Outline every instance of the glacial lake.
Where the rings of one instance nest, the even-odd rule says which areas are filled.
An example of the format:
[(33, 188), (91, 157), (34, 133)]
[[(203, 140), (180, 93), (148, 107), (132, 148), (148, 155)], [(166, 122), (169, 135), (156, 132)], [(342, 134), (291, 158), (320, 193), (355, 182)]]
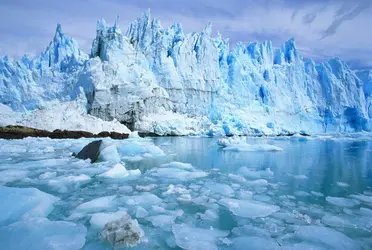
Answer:
[[(120, 141), (104, 139), (104, 157), (96, 164), (73, 158), (70, 153), (78, 151), (93, 139), (65, 140), (37, 139), (31, 138), (10, 141), (0, 140), (0, 186), (11, 187), (5, 190), (0, 188), (0, 196), (5, 197), (5, 202), (0, 210), (6, 216), (0, 217), (0, 244), (9, 249), (21, 249), (23, 239), (34, 249), (45, 249), (49, 246), (69, 241), (69, 249), (114, 249), (98, 236), (104, 225), (124, 213), (137, 220), (144, 233), (142, 240), (134, 249), (372, 249), (372, 136), (366, 133), (347, 136), (308, 137), (240, 138), (251, 146), (227, 150), (217, 144), (218, 138), (190, 137), (176, 137), (136, 138)], [(46, 198), (38, 193), (22, 195), (23, 188), (35, 188), (58, 199)], [(44, 221), (31, 222), (28, 217), (41, 217)], [(119, 161), (125, 168), (112, 170)], [(41, 223), (36, 229), (29, 229), (32, 223)], [(271, 145), (276, 150), (256, 145)], [(71, 227), (78, 231), (71, 236)], [(57, 221), (64, 221), (70, 224), (58, 224)], [(11, 203), (12, 212), (6, 208)], [(52, 238), (54, 231), (59, 237)]]

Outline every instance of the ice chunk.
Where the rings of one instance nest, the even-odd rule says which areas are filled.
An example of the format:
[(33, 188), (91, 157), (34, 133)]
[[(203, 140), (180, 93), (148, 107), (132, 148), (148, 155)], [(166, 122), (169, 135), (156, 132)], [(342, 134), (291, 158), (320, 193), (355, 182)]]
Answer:
[(113, 179), (131, 178), (135, 178), (141, 175), (141, 171), (139, 169), (133, 170), (127, 170), (122, 164), (118, 163), (113, 167), (113, 168), (99, 175), (101, 177)]
[(372, 220), (371, 218), (367, 218), (359, 217), (351, 215), (345, 215), (341, 214), (336, 216), (337, 215), (331, 215), (329, 214), (322, 217), (321, 221), (326, 225), (333, 227), (343, 228), (347, 228), (351, 229), (355, 234), (359, 230), (361, 230), (361, 232), (365, 232), (369, 233), (372, 232)]
[(360, 249), (360, 245), (356, 241), (337, 231), (330, 228), (320, 226), (316, 226), (310, 225), (312, 226), (301, 226), (296, 230), (294, 235), (301, 240), (309, 241), (314, 243), (318, 243), (325, 244), (328, 248), (337, 249), (348, 249), (353, 250)]
[(176, 162), (171, 162), (169, 163), (160, 165), (162, 166), (160, 167), (171, 168), (176, 168), (181, 169), (190, 170), (194, 169), (192, 165), (188, 163)]
[(251, 199), (253, 195), (253, 193), (251, 191), (242, 190), (238, 191), (237, 196), (237, 197), (242, 200)]
[(98, 160), (101, 161), (106, 161), (115, 163), (119, 163), (120, 161), (120, 156), (118, 152), (117, 148), (115, 144), (108, 144), (109, 142), (104, 141), (101, 145)]
[(231, 145), (237, 145), (246, 144), (246, 140), (245, 139), (240, 137), (235, 136), (233, 137), (225, 137), (221, 138), (217, 141), (217, 145), (221, 146), (222, 147), (227, 147)]
[(124, 196), (120, 198), (123, 201), (128, 205), (133, 205), (150, 206), (156, 204), (160, 204), (162, 201), (159, 197), (153, 194), (146, 192), (145, 192), (140, 195), (134, 196)]
[(170, 230), (171, 226), (172, 225), (173, 225), (176, 218), (176, 216), (170, 215), (166, 215), (162, 214), (162, 215), (151, 216), (146, 219), (151, 222), (154, 227), (159, 227), (163, 230), (167, 231)]
[(350, 186), (350, 185), (344, 182), (337, 182), (337, 184), (336, 182), (337, 186), (344, 188), (346, 188)]
[(116, 204), (114, 200), (116, 199), (116, 195), (112, 195), (114, 196), (109, 196), (97, 198), (92, 200), (88, 202), (83, 203), (76, 207), (76, 212), (82, 212), (87, 213), (98, 212), (103, 211), (107, 209), (112, 208), (116, 206)]
[(259, 171), (252, 169), (250, 169), (246, 167), (242, 167), (238, 169), (237, 173), (251, 179), (255, 179), (268, 178), (272, 177), (275, 174), (270, 170), (272, 169), (268, 168), (264, 170), (259, 170)]
[(56, 190), (61, 193), (66, 193), (70, 191), (79, 189), (81, 186), (91, 181), (90, 177), (84, 174), (80, 174), (82, 175), (74, 176), (63, 176), (59, 177), (56, 179), (52, 179), (48, 181), (48, 185), (55, 189)]
[(0, 228), (0, 240), (2, 249), (13, 250), (20, 249), (39, 250), (43, 249), (48, 250), (64, 250), (62, 249), (76, 250), (81, 249), (85, 243), (86, 229), (83, 225), (62, 221), (50, 221), (45, 218), (32, 218), (32, 219), (20, 221)]
[(136, 139), (141, 138), (139, 135), (138, 131), (135, 131), (131, 132), (128, 138), (131, 139)]
[(158, 187), (157, 186), (156, 184), (149, 184), (151, 185), (144, 186), (138, 185), (136, 186), (136, 190), (140, 191), (144, 191), (148, 192)]
[(270, 232), (261, 228), (254, 226), (248, 224), (241, 227), (239, 227), (233, 228), (232, 233), (236, 236), (247, 236), (245, 235), (256, 236), (265, 237), (267, 238), (271, 237)]
[(216, 221), (219, 219), (218, 213), (215, 210), (210, 209), (206, 210), (201, 216), (201, 219), (205, 220)]
[(42, 180), (54, 178), (57, 176), (57, 172), (46, 172), (44, 173), (39, 175), (39, 179)]
[(278, 206), (272, 205), (265, 203), (257, 201), (251, 200), (226, 199), (220, 199), (219, 203), (227, 208), (235, 215), (242, 217), (256, 219), (254, 218), (266, 217), (270, 215), (275, 212), (279, 211), (280, 209)]
[(324, 197), (324, 194), (320, 193), (321, 192), (311, 191), (311, 194), (318, 197)]
[(372, 196), (362, 195), (361, 194), (357, 195), (353, 194), (355, 195), (350, 195), (350, 197), (356, 199), (365, 203), (371, 204), (372, 206)]
[(216, 243), (219, 238), (225, 237), (230, 233), (223, 231), (219, 231), (221, 230), (210, 228), (212, 229), (205, 229), (192, 227), (185, 224), (176, 224), (172, 226), (172, 231), (175, 237), (176, 243), (180, 248), (185, 249), (193, 250), (194, 249), (205, 249), (212, 250), (217, 249)]
[(233, 239), (233, 246), (232, 244), (233, 249), (242, 249), (261, 250), (269, 250), (279, 248), (279, 244), (274, 240), (270, 238), (267, 238), (255, 236), (246, 236), (244, 237), (240, 237)]
[(348, 207), (348, 208), (356, 206), (360, 204), (360, 202), (356, 200), (352, 199), (345, 198), (341, 197), (332, 197), (328, 196), (327, 198), (326, 196), (326, 201), (334, 205), (341, 207)]
[(0, 226), (9, 224), (24, 218), (41, 217), (47, 217), (54, 208), (53, 204), (59, 200), (59, 198), (43, 192), (35, 188), (15, 188), (0, 186), (0, 196), (2, 205), (0, 207)]
[(308, 192), (299, 190), (300, 191), (295, 191), (294, 194), (296, 196), (301, 196), (299, 197), (303, 196), (302, 197), (310, 196), (310, 194)]
[(147, 210), (140, 206), (138, 206), (136, 210), (136, 215), (135, 213), (136, 218), (143, 218), (147, 216), (148, 214)]
[(181, 186), (175, 186), (172, 184), (171, 183), (168, 187), (167, 191), (163, 193), (164, 195), (173, 194), (185, 194), (190, 193), (188, 192), (190, 191), (185, 188)]
[(243, 176), (239, 175), (232, 174), (228, 174), (228, 177), (235, 181), (242, 183), (243, 183), (247, 181)]
[(126, 248), (133, 247), (139, 244), (144, 236), (144, 232), (140, 227), (137, 221), (130, 218), (131, 217), (127, 214), (117, 220), (114, 220), (106, 224), (103, 229), (100, 233), (101, 240), (104, 240), (109, 242), (113, 248), (119, 248), (123, 247)]
[(309, 178), (305, 175), (294, 175), (293, 178), (297, 180), (305, 180)]
[(247, 144), (240, 144), (236, 145), (232, 144), (233, 145), (229, 145), (222, 150), (228, 151), (241, 152), (254, 152), (273, 151), (282, 151), (283, 149), (279, 147), (273, 145), (265, 144), (253, 144), (255, 145)]
[(27, 177), (28, 175), (28, 171), (24, 170), (9, 169), (9, 170), (0, 171), (0, 185), (16, 181), (21, 180)]
[(90, 224), (93, 228), (102, 229), (108, 223), (112, 221), (118, 220), (124, 216), (125, 216), (128, 214), (124, 211), (116, 211), (118, 212), (104, 213), (97, 213), (93, 214), (90, 220)]
[(229, 185), (220, 183), (211, 182), (207, 182), (205, 185), (205, 187), (212, 191), (214, 193), (220, 194), (225, 196), (229, 196), (229, 197), (234, 195), (234, 191)]
[(267, 186), (268, 185), (268, 181), (264, 179), (256, 179), (258, 180), (248, 181), (247, 180), (246, 185), (252, 187), (258, 187)]
[(361, 207), (359, 213), (364, 216), (372, 217), (372, 209)]
[(202, 178), (208, 176), (208, 173), (205, 172), (200, 170), (193, 170), (191, 171), (182, 169), (174, 168), (166, 168), (162, 168), (154, 169), (150, 171), (151, 175), (154, 176), (169, 179), (176, 179), (180, 181), (186, 181), (191, 179), (195, 179)]

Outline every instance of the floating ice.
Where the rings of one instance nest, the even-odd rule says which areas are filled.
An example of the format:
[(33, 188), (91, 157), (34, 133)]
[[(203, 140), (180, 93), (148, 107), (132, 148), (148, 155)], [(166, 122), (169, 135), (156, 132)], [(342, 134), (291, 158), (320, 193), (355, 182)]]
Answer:
[(270, 250), (274, 249), (279, 248), (279, 244), (274, 240), (270, 238), (267, 238), (255, 236), (243, 236), (245, 237), (241, 237), (235, 238), (233, 240), (233, 246), (232, 244), (233, 249), (242, 249), (261, 250)]
[(350, 197), (356, 199), (365, 203), (371, 204), (372, 206), (372, 196), (363, 195), (359, 194), (358, 195), (354, 194), (352, 195), (350, 195)]
[(299, 190), (300, 191), (295, 191), (294, 194), (296, 196), (301, 196), (299, 197), (303, 196), (302, 197), (310, 196), (310, 194), (308, 192)]
[(226, 137), (220, 138), (217, 142), (218, 145), (222, 147), (227, 147), (231, 145), (235, 145), (246, 144), (246, 140), (245, 139), (240, 137), (235, 136), (233, 137)]
[(22, 170), (10, 169), (8, 170), (0, 171), (0, 185), (13, 182), (16, 181), (21, 180), (27, 177), (28, 175), (28, 171)]
[(140, 205), (145, 207), (147, 206), (148, 207), (155, 204), (160, 204), (162, 201), (159, 197), (153, 194), (147, 192), (141, 193), (143, 194), (132, 196), (124, 196), (119, 199), (124, 202), (128, 205)]
[(169, 163), (160, 165), (162, 166), (160, 167), (169, 168), (176, 168), (181, 169), (190, 170), (194, 169), (192, 165), (188, 163), (176, 162), (171, 162)]
[(202, 178), (208, 176), (208, 173), (205, 172), (200, 170), (192, 169), (193, 170), (189, 169), (169, 168), (163, 167), (162, 168), (154, 169), (150, 171), (151, 175), (154, 176), (169, 179), (176, 179), (180, 181), (186, 181), (191, 179), (195, 179)]
[(311, 194), (318, 197), (324, 197), (324, 194), (319, 192), (313, 191), (311, 191)]
[(53, 204), (57, 202), (59, 198), (43, 192), (35, 188), (16, 188), (0, 186), (0, 194), (2, 206), (1, 204), (0, 209), (0, 226), (9, 224), (17, 221), (21, 219), (36, 217), (47, 217), (54, 208)]
[(85, 243), (86, 228), (82, 225), (69, 222), (59, 221), (50, 221), (45, 218), (32, 218), (32, 219), (20, 221), (0, 228), (0, 240), (2, 249), (11, 250), (23, 249), (36, 250), (65, 250), (63, 249), (76, 250), (81, 249)]
[(130, 218), (131, 217), (127, 214), (118, 219), (114, 220), (106, 224), (103, 229), (100, 233), (100, 238), (109, 242), (113, 248), (119, 248), (123, 247), (127, 248), (129, 247), (133, 247), (139, 244), (144, 235), (143, 231), (140, 227), (137, 221)]
[(136, 215), (135, 213), (136, 218), (145, 218), (148, 214), (147, 210), (140, 206), (138, 206), (136, 210)]
[(97, 198), (92, 200), (88, 202), (83, 203), (76, 207), (76, 212), (83, 213), (81, 212), (87, 213), (91, 213), (98, 212), (115, 207), (116, 205), (114, 201), (116, 199), (116, 195), (112, 195), (114, 196), (109, 196)]
[(137, 169), (135, 170), (127, 170), (122, 164), (118, 163), (113, 167), (113, 168), (99, 175), (99, 177), (101, 177), (113, 179), (132, 178), (135, 178), (141, 175), (141, 171)]
[(241, 227), (239, 227), (233, 228), (232, 233), (236, 236), (244, 236), (248, 235), (253, 236), (258, 236), (267, 238), (271, 237), (271, 236), (268, 230), (263, 229), (256, 226), (253, 226), (248, 224)]
[(57, 172), (46, 172), (44, 173), (39, 175), (39, 179), (42, 180), (54, 178), (57, 176)]
[(273, 145), (265, 144), (258, 144), (254, 145), (246, 144), (233, 145), (233, 144), (224, 148), (223, 150), (229, 151), (242, 152), (253, 152), (272, 151), (282, 151), (283, 149), (279, 147)]
[(140, 191), (144, 191), (148, 192), (158, 187), (157, 186), (156, 184), (149, 184), (151, 185), (144, 186), (138, 185), (136, 186), (136, 190)]
[(305, 180), (309, 178), (305, 175), (294, 175), (293, 178), (299, 180)]
[(217, 249), (216, 243), (219, 238), (227, 237), (228, 232), (217, 230), (219, 229), (205, 229), (193, 227), (189, 226), (185, 224), (176, 224), (172, 226), (172, 231), (175, 237), (176, 243), (180, 248), (185, 249), (191, 250), (196, 249), (205, 249), (212, 250)]
[(242, 167), (238, 169), (237, 173), (251, 179), (255, 179), (268, 178), (272, 177), (275, 174), (270, 170), (272, 169), (268, 168), (264, 170), (256, 170), (245, 167)]
[(268, 185), (268, 181), (264, 179), (256, 179), (258, 180), (248, 181), (245, 183), (247, 186), (254, 187), (259, 187), (266, 186)]
[(178, 186), (174, 186), (173, 184), (170, 184), (168, 187), (167, 191), (163, 193), (164, 195), (175, 194), (185, 194), (189, 193), (189, 189), (188, 191), (186, 188)]
[(205, 185), (205, 187), (212, 191), (212, 193), (214, 193), (221, 194), (221, 195), (230, 197), (234, 195), (234, 191), (229, 185), (220, 183), (211, 182), (207, 182)]
[(119, 163), (120, 161), (120, 156), (118, 152), (117, 148), (115, 144), (110, 144), (109, 141), (103, 141), (103, 143), (101, 145), (98, 160), (101, 161), (106, 161), (115, 163)]
[(219, 219), (218, 213), (215, 210), (209, 209), (207, 210), (202, 214), (201, 215), (201, 219), (205, 220), (216, 221)]
[(280, 209), (278, 206), (272, 205), (265, 203), (257, 201), (251, 200), (226, 199), (221, 199), (218, 203), (226, 207), (235, 215), (242, 217), (256, 219), (254, 218), (266, 217), (270, 215), (275, 212), (279, 211)]
[(90, 177), (84, 174), (80, 174), (82, 175), (74, 176), (62, 176), (55, 179), (52, 179), (48, 181), (48, 185), (50, 186), (54, 189), (61, 193), (67, 193), (67, 192), (79, 189), (81, 186), (91, 181)]
[(345, 198), (341, 197), (332, 197), (328, 196), (327, 198), (326, 196), (326, 201), (334, 205), (341, 207), (353, 207), (359, 205), (360, 203), (359, 201), (352, 199)]
[(93, 214), (89, 222), (90, 224), (93, 228), (102, 229), (108, 223), (112, 221), (118, 220), (124, 216), (125, 216), (128, 214), (124, 211), (116, 211), (118, 212), (102, 213), (97, 213)]
[(176, 216), (168, 215), (158, 215), (154, 216), (151, 216), (146, 219), (151, 222), (154, 227), (159, 227), (164, 230), (166, 231), (170, 230), (172, 225), (173, 225), (175, 220), (176, 220)]
[(337, 186), (344, 188), (346, 188), (350, 186), (349, 184), (342, 182), (337, 182), (337, 184), (336, 182)]
[(324, 244), (326, 248), (339, 249), (348, 249), (353, 250), (360, 249), (360, 245), (355, 241), (340, 232), (337, 231), (330, 228), (318, 226), (302, 226), (296, 230), (294, 236), (302, 240), (309, 241), (315, 243)]

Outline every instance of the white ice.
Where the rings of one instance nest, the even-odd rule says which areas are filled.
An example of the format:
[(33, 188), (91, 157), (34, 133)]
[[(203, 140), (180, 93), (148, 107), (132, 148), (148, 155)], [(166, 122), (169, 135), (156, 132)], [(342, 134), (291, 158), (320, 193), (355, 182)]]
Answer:
[(92, 227), (98, 229), (103, 229), (106, 224), (110, 222), (115, 220), (119, 220), (122, 217), (127, 215), (128, 214), (124, 211), (118, 211), (116, 212), (100, 213), (96, 213), (92, 215), (90, 220), (89, 222)]
[(113, 179), (124, 179), (122, 178), (130, 179), (138, 177), (141, 175), (141, 171), (137, 169), (135, 170), (127, 170), (123, 164), (117, 163), (114, 167), (107, 171), (99, 175), (99, 177), (101, 177)]
[(14, 223), (6, 226), (0, 227), (0, 236), (1, 248), (5, 250), (18, 250), (22, 249), (37, 250), (76, 250), (81, 249), (84, 245), (86, 240), (85, 238), (87, 231), (83, 225), (62, 221), (51, 221), (45, 218), (32, 218), (32, 219), (20, 221)]
[(275, 212), (279, 211), (280, 207), (273, 205), (257, 201), (251, 200), (226, 199), (221, 199), (218, 203), (223, 206), (224, 206), (228, 209), (235, 215), (246, 218), (251, 218), (253, 219), (262, 217), (266, 217), (270, 215)]
[(15, 222), (19, 220), (24, 219), (35, 217), (44, 217), (48, 216), (50, 212), (54, 209), (54, 205), (59, 199), (59, 198), (43, 192), (35, 188), (16, 188), (10, 187), (0, 186), (0, 197), (2, 205), (0, 207), (0, 226), (9, 224)]
[(216, 229), (210, 228), (212, 229), (206, 229), (194, 227), (184, 224), (176, 224), (172, 226), (172, 231), (175, 237), (176, 243), (180, 248), (189, 250), (196, 249), (206, 249), (211, 250), (218, 249), (216, 244), (218, 239), (228, 236), (228, 232)]
[(360, 204), (360, 202), (354, 199), (350, 199), (341, 197), (332, 197), (328, 196), (327, 198), (326, 196), (326, 201), (336, 206), (342, 207), (346, 207), (349, 208), (354, 207)]

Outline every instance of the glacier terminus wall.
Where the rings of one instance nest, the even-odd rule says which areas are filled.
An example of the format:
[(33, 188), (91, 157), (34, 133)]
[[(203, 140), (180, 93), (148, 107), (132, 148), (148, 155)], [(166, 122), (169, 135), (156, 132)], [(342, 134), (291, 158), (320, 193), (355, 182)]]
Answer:
[(270, 41), (254, 42), (247, 45), (240, 43), (230, 49), (229, 41), (218, 34), (212, 37), (212, 25), (208, 24), (202, 32), (184, 33), (180, 24), (175, 24), (168, 28), (163, 28), (158, 20), (151, 18), (150, 12), (146, 12), (129, 26), (125, 33), (120, 29), (117, 22), (111, 27), (102, 20), (97, 22), (97, 33), (89, 54), (85, 54), (75, 41), (64, 34), (60, 25), (57, 26), (55, 37), (39, 57), (32, 59), (25, 56), (18, 62), (7, 57), (0, 59), (0, 103), (7, 105), (15, 111), (24, 111), (38, 109), (50, 102), (64, 102), (76, 99), (82, 89), (87, 98), (86, 108), (90, 114), (106, 120), (116, 119), (134, 130), (162, 135), (212, 134), (281, 134), (300, 132), (312, 134), (323, 133), (370, 131), (372, 126), (372, 71), (354, 72), (347, 64), (338, 58), (332, 58), (326, 62), (316, 63), (310, 59), (304, 59), (296, 47), (295, 40), (291, 39), (278, 48), (273, 48)]

